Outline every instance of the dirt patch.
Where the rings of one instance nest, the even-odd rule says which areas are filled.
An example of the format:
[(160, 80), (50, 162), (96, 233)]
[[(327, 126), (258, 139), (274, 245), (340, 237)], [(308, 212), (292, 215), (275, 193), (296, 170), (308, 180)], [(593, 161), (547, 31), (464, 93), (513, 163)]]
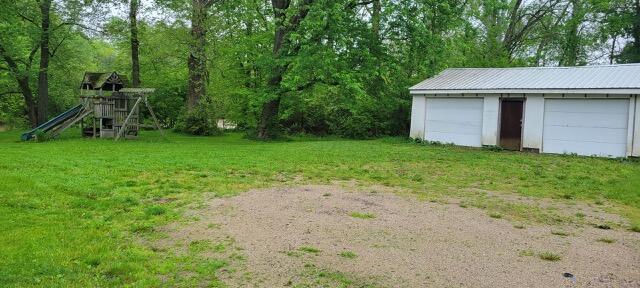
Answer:
[[(177, 243), (188, 243), (201, 240), (217, 241), (230, 237), (235, 247), (243, 256), (242, 267), (231, 268), (222, 277), (231, 286), (277, 287), (302, 285), (319, 286), (326, 277), (345, 285), (367, 283), (373, 286), (400, 287), (640, 287), (640, 233), (617, 230), (604, 230), (591, 227), (569, 227), (561, 233), (545, 226), (516, 228), (507, 220), (490, 218), (485, 211), (451, 204), (431, 203), (368, 190), (353, 193), (338, 186), (304, 186), (300, 187), (253, 190), (235, 197), (214, 199), (207, 203), (206, 208), (189, 212), (199, 220), (185, 227), (175, 228), (170, 232), (170, 241)], [(559, 256), (560, 260), (550, 261), (541, 259), (544, 252)], [(576, 278), (566, 278), (562, 273), (571, 273)]]

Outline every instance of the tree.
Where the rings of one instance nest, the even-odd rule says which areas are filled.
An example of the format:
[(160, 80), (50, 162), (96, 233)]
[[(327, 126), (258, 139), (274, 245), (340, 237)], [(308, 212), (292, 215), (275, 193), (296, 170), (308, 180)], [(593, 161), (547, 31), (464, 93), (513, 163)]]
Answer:
[(131, 54), (131, 60), (132, 82), (133, 87), (140, 87), (140, 73), (139, 50), (138, 28), (137, 25), (137, 16), (139, 9), (139, 0), (130, 0), (129, 17), (130, 32)]
[(310, 7), (314, 0), (302, 0), (297, 8), (297, 12), (289, 18), (287, 18), (287, 13), (290, 7), (290, 0), (271, 0), (272, 4), (275, 24), (272, 55), (275, 63), (268, 84), (268, 88), (273, 94), (272, 98), (267, 100), (262, 106), (262, 111), (258, 121), (257, 136), (260, 139), (268, 139), (277, 136), (278, 130), (278, 117), (280, 102), (285, 92), (280, 85), (287, 68), (287, 62), (282, 58), (291, 54), (295, 54), (299, 48), (295, 46), (289, 37), (291, 33), (297, 29), (302, 21), (308, 15)]
[(189, 47), (188, 66), (189, 71), (187, 97), (187, 107), (188, 111), (192, 111), (197, 105), (202, 98), (206, 96), (207, 76), (207, 65), (206, 42), (207, 30), (208, 10), (217, 0), (191, 0), (191, 38)]
[(39, 28), (36, 21), (38, 14), (34, 3), (25, 1), (1, 1), (2, 7), (0, 21), (1, 25), (6, 28), (0, 29), (0, 56), (7, 67), (0, 67), (9, 72), (8, 74), (14, 78), (17, 88), (23, 96), (25, 106), (25, 110), (30, 126), (35, 127), (38, 122), (37, 102), (34, 95), (31, 80), (33, 78), (32, 67), (40, 47)]
[[(334, 134), (362, 138), (390, 134), (405, 135), (411, 100), (407, 87), (448, 67), (490, 67), (572, 65), (640, 62), (640, 0), (334, 0), (238, 0), (234, 2), (214, 0), (160, 0), (147, 3), (171, 10), (170, 16), (146, 22), (140, 20), (141, 0), (88, 1), (103, 6), (78, 13), (84, 5), (77, 1), (0, 0), (4, 9), (0, 11), (0, 104), (14, 109), (24, 102), (24, 114), (34, 126), (47, 112), (54, 113), (76, 102), (75, 85), (83, 70), (130, 70), (134, 87), (140, 85), (140, 78), (158, 91), (150, 98), (166, 125), (176, 124), (182, 110), (192, 113), (195, 108), (205, 108), (208, 119), (226, 118), (253, 132), (260, 139), (275, 138), (280, 133)], [(127, 2), (126, 17), (101, 20), (104, 10)], [(78, 25), (90, 21), (103, 28), (106, 33), (95, 33)], [(3, 102), (2, 95), (13, 95), (10, 102)]]
[(49, 47), (50, 37), (50, 26), (51, 22), (50, 17), (52, 0), (39, 0), (41, 19), (40, 44), (40, 61), (38, 77), (38, 91), (37, 114), (37, 123), (41, 124), (47, 121), (47, 117), (49, 100), (49, 82), (48, 78), (49, 72), (49, 62), (51, 54)]
[(26, 112), (30, 125), (34, 128), (37, 124), (37, 114), (36, 107), (32, 90), (30, 86), (30, 69), (37, 49), (32, 49), (26, 61), (24, 61), (24, 68), (20, 69), (18, 62), (20, 60), (15, 60), (8, 52), (0, 42), (0, 55), (8, 67), (5, 69), (8, 70), (15, 80), (20, 91), (23, 96), (26, 106)]
[(510, 60), (514, 58), (514, 53), (521, 49), (523, 44), (533, 30), (538, 29), (541, 22), (547, 14), (551, 13), (561, 1), (557, 0), (547, 0), (539, 2), (535, 1), (530, 3), (525, 4), (522, 0), (515, 0), (509, 15), (508, 25), (502, 41), (504, 47)]
[(634, 0), (631, 5), (632, 9), (627, 9), (625, 15), (627, 19), (632, 19), (629, 24), (625, 29), (632, 40), (627, 43), (621, 52), (617, 57), (620, 62), (625, 63), (640, 63), (640, 0)]
[[(50, 64), (51, 60), (73, 32), (69, 29), (62, 29), (78, 26), (77, 15), (83, 6), (76, 3), (59, 2), (54, 8), (52, 0), (44, 0), (40, 1), (2, 1), (2, 15), (0, 24), (5, 26), (0, 33), (1, 58), (7, 66), (6, 68), (15, 79), (18, 88), (23, 96), (27, 114), (31, 127), (46, 121), (49, 108), (49, 84)], [(36, 71), (31, 70), (35, 61), (40, 62)], [(36, 84), (32, 83), (33, 78), (37, 79)]]
[(581, 44), (580, 27), (583, 23), (586, 12), (582, 0), (570, 0), (571, 10), (571, 16), (565, 25), (565, 33), (563, 41), (561, 58), (559, 62), (560, 66), (574, 66), (577, 64), (581, 51), (582, 46)]

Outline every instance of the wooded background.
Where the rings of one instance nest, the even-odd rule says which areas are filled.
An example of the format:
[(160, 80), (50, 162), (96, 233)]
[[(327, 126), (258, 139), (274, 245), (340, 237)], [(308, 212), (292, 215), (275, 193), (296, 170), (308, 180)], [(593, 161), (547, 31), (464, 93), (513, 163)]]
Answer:
[(163, 125), (173, 128), (190, 115), (205, 122), (221, 118), (228, 119), (257, 138), (272, 138), (284, 133), (330, 134), (358, 138), (386, 135), (407, 135), (411, 100), (408, 87), (449, 67), (565, 66), (640, 62), (640, 0), (270, 0), (129, 0), (0, 0), (0, 126), (22, 128), (40, 123), (78, 102), (79, 84), (84, 71), (116, 71), (127, 76), (133, 86), (155, 87), (158, 91), (149, 98)]

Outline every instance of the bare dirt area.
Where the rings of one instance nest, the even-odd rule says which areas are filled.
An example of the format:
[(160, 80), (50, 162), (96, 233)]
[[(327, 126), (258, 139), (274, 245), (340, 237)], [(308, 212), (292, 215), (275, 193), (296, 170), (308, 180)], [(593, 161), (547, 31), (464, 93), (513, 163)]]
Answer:
[[(207, 240), (215, 243), (232, 239), (234, 248), (244, 257), (229, 269), (225, 269), (220, 275), (230, 287), (281, 287), (285, 286), (302, 287), (328, 286), (365, 287), (640, 287), (640, 234), (619, 229), (604, 230), (589, 226), (565, 227), (561, 233), (548, 226), (531, 226), (517, 228), (507, 220), (490, 218), (484, 210), (448, 204), (426, 202), (373, 189), (350, 190), (337, 185), (325, 186), (309, 186), (253, 190), (234, 197), (213, 199), (200, 209), (190, 211), (198, 220), (194, 223), (170, 229), (168, 241), (179, 244)], [(562, 273), (570, 273), (576, 278), (566, 277)]]

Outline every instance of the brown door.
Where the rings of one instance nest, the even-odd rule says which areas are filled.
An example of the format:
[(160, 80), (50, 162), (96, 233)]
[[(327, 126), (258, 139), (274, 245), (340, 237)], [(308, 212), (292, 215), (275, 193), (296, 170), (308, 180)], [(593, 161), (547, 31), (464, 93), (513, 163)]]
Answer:
[(509, 150), (520, 150), (521, 148), (523, 109), (523, 99), (503, 99), (501, 102), (500, 146)]

